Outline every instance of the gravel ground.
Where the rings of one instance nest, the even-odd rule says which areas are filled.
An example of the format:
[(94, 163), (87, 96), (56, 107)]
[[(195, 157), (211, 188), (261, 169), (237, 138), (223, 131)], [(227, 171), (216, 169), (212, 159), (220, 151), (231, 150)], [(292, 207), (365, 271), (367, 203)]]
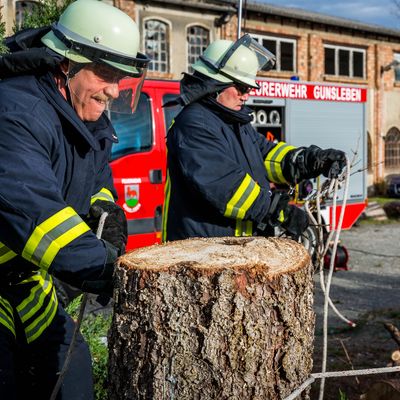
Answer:
[[(364, 222), (348, 231), (342, 232), (341, 243), (346, 246), (349, 252), (348, 270), (334, 272), (331, 290), (331, 299), (339, 310), (347, 317), (357, 323), (357, 328), (351, 328), (329, 310), (329, 337), (328, 362), (327, 371), (339, 370), (384, 367), (390, 362), (390, 354), (398, 347), (383, 326), (383, 322), (391, 322), (400, 328), (400, 223), (374, 224)], [(352, 378), (330, 379), (326, 380), (325, 400), (341, 399), (358, 400), (362, 393), (366, 393), (373, 383), (385, 379), (400, 379), (400, 373), (384, 375), (375, 375), (358, 379)], [(314, 372), (320, 372), (322, 346), (322, 316), (324, 300), (319, 281), (319, 274), (315, 275), (316, 337), (314, 359)], [(318, 399), (316, 383), (312, 391), (311, 399)], [(339, 389), (347, 396), (340, 397)]]

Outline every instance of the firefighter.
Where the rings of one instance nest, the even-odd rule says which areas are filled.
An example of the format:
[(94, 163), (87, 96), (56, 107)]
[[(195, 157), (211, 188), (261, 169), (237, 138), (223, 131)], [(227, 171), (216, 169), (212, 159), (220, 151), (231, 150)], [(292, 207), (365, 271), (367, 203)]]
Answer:
[(272, 69), (275, 59), (271, 53), (247, 34), (236, 41), (218, 40), (210, 44), (193, 66), (194, 74), (185, 74), (181, 82), (181, 95), (172, 103), (165, 105), (179, 104), (184, 107), (175, 119), (167, 135), (168, 167), (163, 225), (163, 240), (175, 240), (194, 237), (272, 235), (275, 226), (280, 226), (291, 236), (297, 239), (308, 226), (308, 220), (303, 210), (289, 203), (289, 195), (282, 191), (270, 191), (270, 182), (278, 184), (294, 184), (304, 179), (315, 177), (321, 174), (335, 176), (341, 172), (345, 164), (345, 155), (342, 151), (331, 149), (323, 150), (316, 146), (296, 148), (283, 142), (273, 143), (254, 130), (250, 123), (252, 110), (244, 104), (252, 88), (258, 88), (255, 78), (258, 71)]
[[(5, 399), (49, 399), (66, 356), (75, 324), (58, 303), (53, 284), (53, 276), (90, 293), (112, 296), (114, 261), (124, 250), (127, 238), (126, 220), (123, 212), (115, 203), (116, 195), (108, 162), (112, 143), (116, 141), (115, 133), (105, 112), (112, 100), (118, 97), (118, 81), (125, 76), (136, 77), (139, 82), (143, 81), (149, 59), (139, 52), (139, 33), (136, 23), (119, 9), (95, 0), (78, 0), (67, 7), (58, 22), (47, 28), (24, 31), (6, 41), (12, 53), (0, 57), (0, 122), (1, 130), (0, 157), (0, 398)], [(88, 347), (79, 334), (72, 354), (72, 358), (57, 399), (73, 400), (93, 398), (91, 363)], [(93, 230), (104, 211), (108, 212), (101, 241)]]

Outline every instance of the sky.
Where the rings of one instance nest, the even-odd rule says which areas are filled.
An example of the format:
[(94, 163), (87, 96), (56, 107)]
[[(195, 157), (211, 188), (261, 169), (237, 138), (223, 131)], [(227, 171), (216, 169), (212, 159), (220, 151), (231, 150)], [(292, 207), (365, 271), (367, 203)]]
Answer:
[(302, 9), (309, 11), (350, 19), (370, 24), (380, 25), (389, 29), (396, 29), (400, 30), (400, 0), (398, 8), (395, 4), (395, 0), (306, 0), (255, 0), (256, 2), (269, 4), (284, 7), (290, 7)]

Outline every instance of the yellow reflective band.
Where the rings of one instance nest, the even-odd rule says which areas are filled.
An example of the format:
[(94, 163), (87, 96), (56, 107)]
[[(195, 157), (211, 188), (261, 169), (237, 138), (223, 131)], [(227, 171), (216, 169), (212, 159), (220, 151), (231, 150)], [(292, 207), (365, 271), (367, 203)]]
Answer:
[(51, 323), (56, 313), (58, 305), (58, 300), (54, 289), (53, 287), (51, 298), (46, 308), (42, 314), (27, 327), (25, 329), (26, 338), (28, 343), (30, 343), (39, 337), (42, 333)]
[(94, 194), (91, 198), (90, 204), (92, 205), (96, 200), (102, 200), (106, 201), (115, 202), (115, 200), (113, 196), (111, 191), (106, 188), (102, 188), (99, 193)]
[(260, 188), (258, 184), (247, 173), (242, 182), (231, 198), (227, 204), (224, 216), (239, 219), (243, 219), (246, 213), (256, 199), (260, 192)]
[(8, 301), (0, 297), (0, 324), (1, 324), (7, 328), (14, 336), (15, 338), (15, 330), (12, 307)]
[(253, 225), (252, 221), (245, 221), (245, 232), (244, 236), (252, 236), (253, 234)]
[(253, 225), (252, 221), (246, 220), (237, 219), (236, 222), (235, 235), (236, 237), (243, 236), (252, 236), (253, 234)]
[(167, 175), (164, 193), (164, 202), (162, 220), (162, 242), (166, 242), (167, 240), (167, 228), (168, 214), (170, 198), (171, 190), (171, 183), (169, 173), (169, 171), (167, 171)]
[(33, 288), (31, 289), (29, 297), (28, 297), (19, 304), (16, 308), (18, 312), (19, 313), (23, 313), (25, 308), (31, 304), (35, 296), (35, 294), (44, 284), (46, 275), (49, 275), (46, 273), (41, 271), (37, 271), (35, 274), (24, 280), (17, 285), (21, 285), (32, 282), (37, 282)]
[(288, 183), (283, 175), (281, 162), (286, 155), (289, 151), (295, 149), (295, 147), (288, 145), (284, 142), (280, 142), (268, 153), (264, 163), (269, 181), (277, 183)]
[(40, 278), (36, 286), (31, 289), (30, 296), (17, 306), (17, 310), (19, 315), (22, 322), (26, 322), (30, 318), (41, 308), (44, 303), (45, 298), (50, 292), (53, 286), (49, 275), (47, 275), (46, 279)]
[(283, 221), (284, 223), (285, 217), (283, 210), (280, 210), (279, 214), (278, 221), (282, 223)]
[(89, 226), (85, 224), (72, 207), (66, 207), (37, 226), (28, 240), (22, 253), (24, 258), (38, 266), (45, 268), (49, 267), (60, 249), (84, 233), (90, 230)]
[(64, 247), (80, 236), (86, 232), (90, 230), (89, 226), (83, 221), (77, 225), (76, 225), (60, 236), (50, 244), (50, 245), (43, 256), (39, 265), (42, 269), (43, 268), (47, 270), (50, 266), (55, 257), (58, 253), (60, 249)]
[(236, 220), (235, 235), (237, 237), (242, 236), (242, 220), (238, 220), (240, 219)]
[(16, 257), (17, 254), (0, 242), (0, 264), (6, 263), (8, 261), (15, 257)]

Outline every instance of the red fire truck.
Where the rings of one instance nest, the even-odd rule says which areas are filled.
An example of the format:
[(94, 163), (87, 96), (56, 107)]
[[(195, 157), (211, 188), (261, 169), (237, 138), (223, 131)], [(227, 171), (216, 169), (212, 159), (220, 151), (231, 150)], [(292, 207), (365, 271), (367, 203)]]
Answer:
[[(179, 94), (179, 82), (173, 81), (149, 80), (145, 81), (136, 111), (132, 114), (128, 100), (133, 88), (133, 80), (128, 79), (120, 83), (120, 95), (117, 106), (118, 112), (112, 111), (110, 116), (119, 138), (119, 143), (113, 146), (111, 165), (119, 198), (118, 202), (124, 209), (127, 217), (129, 238), (127, 249), (146, 246), (160, 242), (164, 186), (166, 175), (166, 149), (165, 140), (167, 128), (176, 114), (180, 111), (179, 106), (165, 108), (161, 106)], [(252, 91), (248, 103), (254, 110), (253, 127), (270, 140), (283, 140), (295, 146), (316, 144), (323, 148), (333, 147), (343, 150), (351, 157), (353, 152), (357, 152), (357, 169), (362, 170), (366, 163), (366, 110), (367, 88), (358, 86), (314, 84), (295, 81), (259, 80), (260, 88)], [(363, 212), (366, 204), (366, 178), (364, 172), (359, 172), (351, 177), (343, 229), (349, 229)], [(326, 202), (323, 212), (324, 221), (328, 226), (332, 215), (332, 203)], [(317, 182), (310, 181), (303, 187), (306, 191)], [(335, 214), (339, 216), (339, 209)]]

